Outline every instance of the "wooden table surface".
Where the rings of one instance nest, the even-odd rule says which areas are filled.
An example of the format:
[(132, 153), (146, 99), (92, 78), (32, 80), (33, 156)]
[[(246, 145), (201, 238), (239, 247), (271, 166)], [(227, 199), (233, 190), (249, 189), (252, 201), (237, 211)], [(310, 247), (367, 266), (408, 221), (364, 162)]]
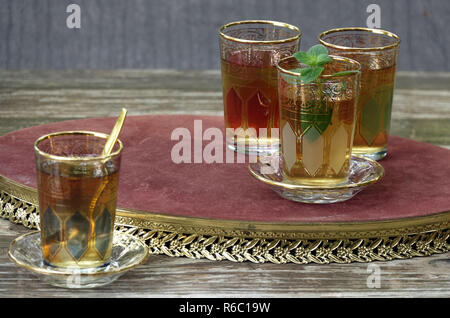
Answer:
[[(31, 274), (22, 270), (9, 261), (7, 254), (9, 243), (17, 236), (30, 230), (0, 218), (0, 297), (225, 297), (339, 297), (343, 296), (406, 297), (450, 297), (450, 253), (384, 262), (318, 265), (236, 263), (228, 261), (193, 260), (186, 258), (173, 258), (161, 255), (150, 256), (147, 263), (127, 273), (117, 281), (107, 286), (89, 290), (72, 290), (53, 287), (42, 282)], [(147, 70), (81, 71), (0, 71), (0, 135), (22, 128), (51, 122), (90, 117), (117, 116), (121, 107), (126, 106), (130, 115), (155, 114), (182, 114), (223, 115), (223, 110), (220, 75), (219, 71), (181, 71)], [(439, 145), (450, 149), (450, 73), (418, 73), (398, 72), (395, 92), (391, 130), (392, 134)], [(378, 270), (380, 274), (379, 289), (367, 283)]]

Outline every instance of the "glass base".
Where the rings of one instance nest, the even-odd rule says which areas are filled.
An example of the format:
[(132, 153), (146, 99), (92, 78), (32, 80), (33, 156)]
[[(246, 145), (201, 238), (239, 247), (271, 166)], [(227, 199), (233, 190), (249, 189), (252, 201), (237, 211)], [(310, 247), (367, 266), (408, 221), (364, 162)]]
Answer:
[(109, 264), (100, 267), (88, 268), (71, 268), (57, 267), (46, 264), (43, 258), (41, 246), (41, 233), (38, 231), (25, 234), (17, 238), (11, 243), (8, 255), (10, 259), (18, 265), (30, 271), (47, 283), (54, 286), (68, 288), (91, 288), (105, 285), (111, 283), (117, 279), (127, 271), (141, 264), (146, 261), (149, 254), (148, 247), (136, 237), (125, 233), (118, 232), (114, 233), (112, 252), (111, 258)]
[(307, 177), (301, 178), (294, 177), (288, 176), (284, 171), (282, 172), (283, 176), (284, 180), (285, 180), (290, 183), (295, 184), (302, 184), (308, 186), (314, 186), (318, 187), (323, 186), (329, 187), (330, 186), (337, 186), (346, 184), (348, 180), (348, 176), (341, 178), (313, 178), (315, 177), (305, 178)]
[(352, 152), (353, 155), (361, 156), (369, 159), (377, 161), (383, 159), (387, 154), (387, 150), (388, 149), (384, 148), (378, 151), (369, 153), (367, 152), (363, 152), (353, 149)]
[(249, 164), (249, 170), (251, 175), (258, 180), (268, 184), (270, 188), (282, 197), (289, 200), (305, 203), (322, 204), (336, 203), (345, 201), (351, 198), (368, 186), (376, 182), (382, 178), (384, 174), (384, 169), (380, 164), (372, 160), (361, 157), (352, 156), (349, 171), (349, 177), (345, 182), (338, 185), (308, 185), (295, 183), (285, 178), (280, 170), (268, 173), (264, 170), (265, 165), (260, 162)]
[(110, 265), (110, 260), (109, 260), (105, 263), (101, 263), (100, 265), (84, 266), (76, 266), (76, 263), (74, 262), (69, 263), (67, 266), (58, 264), (59, 265), (53, 264), (44, 259), (43, 260), (43, 265), (54, 269), (73, 270), (81, 271), (86, 270), (86, 272), (92, 272), (92, 269), (101, 269)]

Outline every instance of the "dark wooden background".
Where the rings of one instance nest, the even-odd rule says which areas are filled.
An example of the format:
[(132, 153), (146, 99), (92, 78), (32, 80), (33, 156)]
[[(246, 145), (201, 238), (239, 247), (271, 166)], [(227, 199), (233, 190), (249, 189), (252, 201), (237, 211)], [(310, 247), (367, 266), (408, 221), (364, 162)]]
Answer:
[[(174, 69), (219, 69), (217, 30), (220, 26), (231, 21), (246, 19), (267, 19), (283, 21), (299, 26), (303, 30), (302, 47), (307, 48), (316, 42), (316, 37), (320, 32), (333, 27), (354, 26), (365, 26), (368, 15), (366, 8), (371, 2), (381, 6), (381, 27), (398, 34), (402, 39), (399, 63), (399, 70), (426, 71), (450, 71), (450, 32), (447, 24), (450, 17), (450, 1), (446, 0), (284, 0), (35, 0), (0, 0), (0, 69), (106, 69), (129, 68)], [(71, 2), (81, 6), (81, 29), (68, 29), (66, 25), (66, 8)]]

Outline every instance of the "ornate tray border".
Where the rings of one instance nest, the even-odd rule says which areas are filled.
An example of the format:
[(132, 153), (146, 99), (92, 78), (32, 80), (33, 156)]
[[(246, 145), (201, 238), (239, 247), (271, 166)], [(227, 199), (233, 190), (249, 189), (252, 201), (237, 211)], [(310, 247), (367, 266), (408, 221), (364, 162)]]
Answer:
[[(369, 222), (321, 223), (277, 223), (249, 222), (170, 216), (161, 214), (118, 209), (116, 216), (116, 229), (137, 236), (148, 245), (152, 254), (163, 254), (174, 257), (183, 256), (196, 259), (205, 258), (212, 260), (229, 260), (235, 262), (250, 261), (256, 263), (294, 263), (303, 264), (312, 263), (325, 264), (334, 262), (339, 263), (383, 261), (423, 256), (450, 251), (450, 210), (429, 216)], [(0, 175), (0, 217), (30, 228), (39, 228), (39, 215), (36, 189), (22, 185)]]

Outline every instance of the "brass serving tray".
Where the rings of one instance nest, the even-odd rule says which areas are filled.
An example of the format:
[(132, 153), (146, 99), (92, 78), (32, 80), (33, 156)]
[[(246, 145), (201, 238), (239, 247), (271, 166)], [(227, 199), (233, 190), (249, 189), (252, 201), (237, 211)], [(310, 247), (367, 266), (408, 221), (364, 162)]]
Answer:
[[(382, 261), (415, 257), (450, 251), (450, 208), (431, 213), (418, 214), (409, 217), (385, 218), (378, 220), (326, 222), (284, 221), (280, 222), (256, 220), (249, 216), (249, 220), (224, 218), (217, 218), (162, 213), (157, 211), (120, 208), (120, 203), (116, 215), (116, 230), (127, 232), (139, 237), (150, 247), (151, 253), (194, 258), (206, 258), (212, 260), (227, 260), (235, 262), (249, 261), (257, 263), (315, 263), (319, 264)], [(22, 224), (29, 228), (39, 228), (39, 218), (37, 193), (36, 189), (0, 174), (0, 216), (15, 223)], [(170, 123), (177, 117), (183, 117), (184, 122), (200, 117), (188, 116), (171, 116)], [(205, 121), (221, 122), (220, 118), (204, 116)], [(431, 145), (431, 151), (448, 151)], [(162, 116), (154, 121), (161, 122), (166, 116)], [(51, 124), (47, 129), (56, 130)], [(71, 127), (66, 122), (64, 127)]]
[[(328, 223), (323, 224), (281, 223), (247, 222), (171, 216), (155, 213), (147, 213), (125, 210), (118, 208), (116, 218), (116, 229), (136, 235), (147, 243), (152, 254), (164, 254), (170, 256), (185, 256), (191, 258), (207, 258), (211, 260), (228, 260), (236, 262), (249, 261), (257, 263), (271, 262), (280, 264), (291, 262), (300, 264), (313, 263), (326, 264), (332, 262), (340, 263), (380, 261), (409, 258), (416, 256), (425, 256), (449, 251), (450, 221), (450, 211), (428, 216), (389, 220), (390, 221)], [(22, 224), (29, 228), (39, 228), (39, 218), (36, 189), (21, 185), (0, 175), (0, 216), (12, 222)]]

